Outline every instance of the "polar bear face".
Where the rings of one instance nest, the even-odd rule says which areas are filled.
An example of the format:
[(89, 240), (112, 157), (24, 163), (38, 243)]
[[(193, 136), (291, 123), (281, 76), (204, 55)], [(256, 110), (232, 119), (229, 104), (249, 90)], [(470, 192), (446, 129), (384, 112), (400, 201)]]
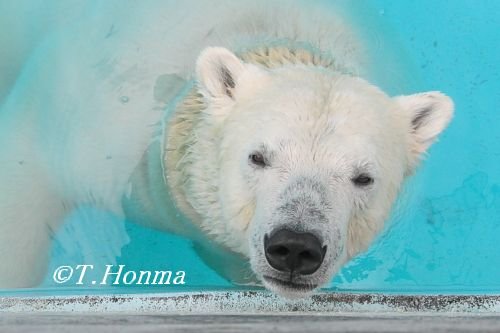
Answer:
[(267, 288), (287, 297), (302, 297), (328, 282), (344, 263), (354, 255), (365, 249), (381, 229), (405, 177), (413, 171), (422, 155), (448, 123), (452, 115), (453, 107), (451, 100), (443, 94), (435, 92), (392, 98), (362, 79), (340, 74), (328, 69), (302, 65), (289, 65), (273, 69), (267, 69), (242, 62), (228, 50), (221, 48), (208, 48), (200, 56), (197, 63), (197, 76), (200, 90), (205, 97), (207, 108), (204, 112), (204, 125), (214, 136), (211, 154), (217, 157), (216, 170), (206, 170), (218, 179), (217, 196), (220, 221), (204, 222), (205, 229), (211, 229), (210, 224), (219, 225), (219, 240), (235, 250), (248, 256), (254, 272)]

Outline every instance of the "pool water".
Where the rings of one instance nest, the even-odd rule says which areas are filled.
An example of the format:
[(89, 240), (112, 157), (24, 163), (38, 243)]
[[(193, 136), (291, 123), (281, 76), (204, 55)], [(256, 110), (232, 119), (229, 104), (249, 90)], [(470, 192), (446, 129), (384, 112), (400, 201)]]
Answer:
[(376, 0), (361, 3), (369, 3), (371, 10), (376, 11), (398, 39), (415, 68), (422, 88), (442, 90), (452, 97), (456, 107), (454, 120), (436, 145), (431, 148), (429, 157), (409, 183), (386, 233), (364, 254), (352, 261), (332, 283), (332, 287), (341, 289), (446, 293), (484, 293), (500, 291), (500, 258), (497, 254), (500, 240), (500, 145), (499, 79), (500, 71), (500, 37), (496, 32), (500, 26), (500, 3), (496, 1), (385, 1)]
[[(419, 0), (364, 0), (353, 3), (345, 0), (343, 6), (349, 6), (351, 18), (364, 28), (359, 31), (373, 48), (379, 48), (378, 57), (393, 56), (398, 65), (410, 74), (411, 81), (376, 82), (391, 94), (408, 93), (431, 90), (441, 90), (453, 98), (456, 107), (454, 119), (437, 144), (432, 147), (426, 160), (406, 185), (386, 229), (367, 251), (353, 259), (334, 279), (327, 289), (338, 291), (436, 293), (500, 293), (500, 173), (500, 16), (500, 2), (496, 0), (461, 0), (451, 1)], [(203, 263), (194, 252), (190, 241), (120, 220), (109, 213), (92, 207), (82, 207), (69, 216), (55, 236), (49, 273), (40, 288), (22, 292), (26, 294), (47, 293), (52, 294), (102, 292), (159, 292), (236, 288)], [(157, 269), (186, 272), (186, 284), (157, 287), (95, 286), (70, 287), (57, 284), (52, 279), (52, 270), (61, 265), (75, 265), (89, 262), (99, 267), (109, 264), (126, 266), (127, 270), (146, 270)], [(384, 53), (384, 44), (374, 36), (381, 34), (397, 49), (391, 55)], [(96, 220), (101, 222), (99, 228), (94, 228)], [(95, 272), (96, 276), (102, 276), (102, 272)]]

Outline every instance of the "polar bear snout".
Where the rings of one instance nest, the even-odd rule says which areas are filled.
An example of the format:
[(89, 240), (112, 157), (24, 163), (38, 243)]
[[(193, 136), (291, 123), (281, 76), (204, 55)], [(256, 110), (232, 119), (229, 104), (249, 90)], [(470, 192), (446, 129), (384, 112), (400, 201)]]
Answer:
[(321, 242), (316, 236), (311, 233), (305, 232), (297, 232), (282, 228), (272, 233), (271, 236), (266, 235), (264, 239), (264, 250), (266, 259), (270, 266), (281, 272), (292, 273), (297, 273), (303, 275), (307, 275), (315, 273), (321, 265), (325, 256), (327, 246), (323, 246)]

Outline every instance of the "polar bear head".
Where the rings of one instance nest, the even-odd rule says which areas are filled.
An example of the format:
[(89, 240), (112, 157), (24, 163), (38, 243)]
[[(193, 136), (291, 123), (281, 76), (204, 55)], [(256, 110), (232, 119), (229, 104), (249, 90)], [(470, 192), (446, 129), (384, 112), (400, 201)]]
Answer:
[(314, 65), (290, 64), (271, 69), (244, 62), (225, 48), (208, 48), (202, 52), (197, 62), (197, 80), (206, 105), (196, 130), (202, 161), (195, 162), (191, 192), (197, 192), (188, 198), (200, 215), (207, 217), (202, 223), (203, 228), (223, 244), (248, 257), (253, 271), (267, 288), (287, 297), (302, 297), (328, 282), (344, 263), (354, 255), (366, 248), (381, 229), (405, 177), (411, 174), (425, 152), (447, 125), (453, 114), (453, 102), (439, 91), (392, 98), (365, 80)]

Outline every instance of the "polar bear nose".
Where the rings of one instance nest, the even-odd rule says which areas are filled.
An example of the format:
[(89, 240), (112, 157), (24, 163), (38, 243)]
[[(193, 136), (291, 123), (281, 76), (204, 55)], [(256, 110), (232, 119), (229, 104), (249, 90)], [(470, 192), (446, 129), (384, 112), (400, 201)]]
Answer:
[(314, 273), (320, 266), (326, 252), (326, 246), (323, 246), (317, 237), (310, 233), (295, 232), (287, 229), (281, 229), (273, 233), (269, 238), (266, 234), (264, 241), (265, 254), (268, 262), (272, 267), (281, 272), (294, 272), (305, 275)]

